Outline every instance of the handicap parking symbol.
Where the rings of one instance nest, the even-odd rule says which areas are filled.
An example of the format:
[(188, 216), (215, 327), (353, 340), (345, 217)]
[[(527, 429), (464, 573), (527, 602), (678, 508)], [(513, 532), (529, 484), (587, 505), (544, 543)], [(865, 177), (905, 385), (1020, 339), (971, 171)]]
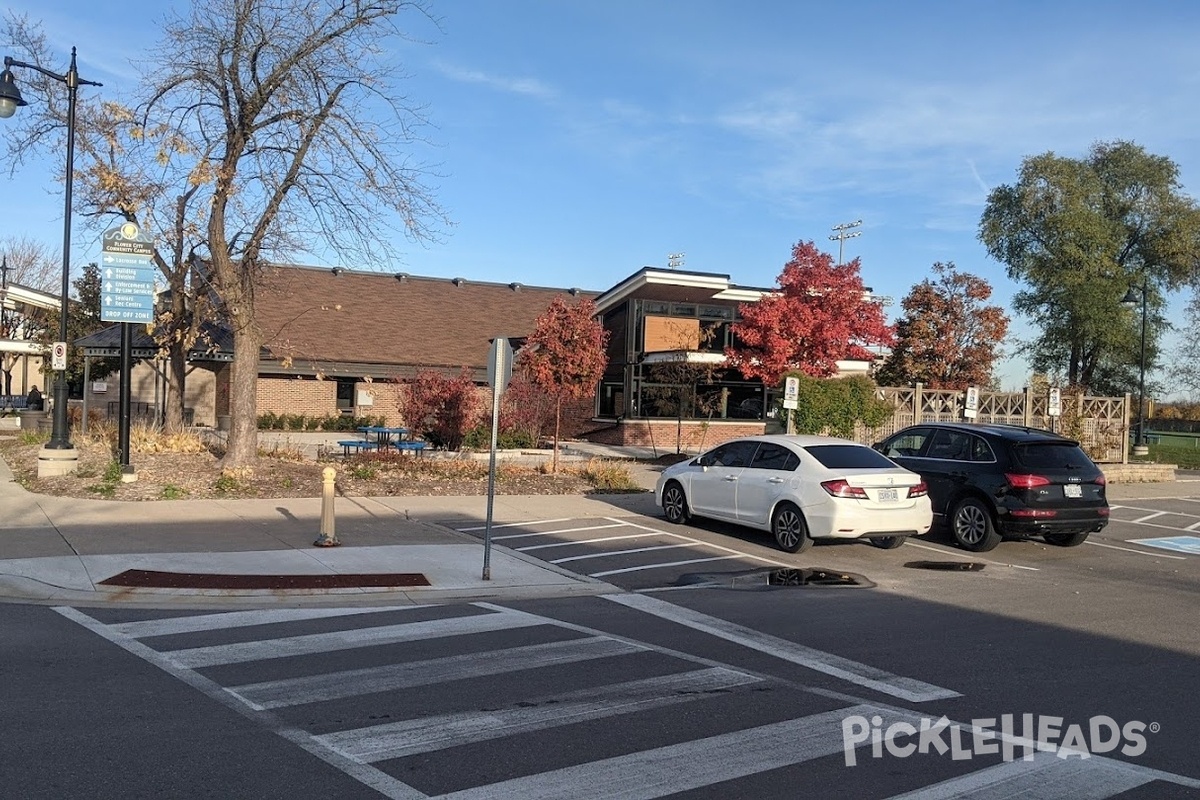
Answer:
[(1127, 540), (1128, 542), (1187, 554), (1200, 555), (1200, 536), (1175, 536), (1173, 537), (1165, 537)]

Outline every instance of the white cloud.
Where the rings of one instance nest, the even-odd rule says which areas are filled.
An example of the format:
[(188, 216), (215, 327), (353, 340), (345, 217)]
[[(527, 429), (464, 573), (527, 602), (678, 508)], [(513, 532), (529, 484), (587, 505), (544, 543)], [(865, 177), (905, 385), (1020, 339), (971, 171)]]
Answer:
[(470, 69), (440, 61), (434, 61), (434, 68), (450, 79), (464, 83), (479, 84), (504, 92), (529, 96), (549, 100), (557, 94), (553, 87), (535, 78), (516, 78), (489, 74), (479, 70)]

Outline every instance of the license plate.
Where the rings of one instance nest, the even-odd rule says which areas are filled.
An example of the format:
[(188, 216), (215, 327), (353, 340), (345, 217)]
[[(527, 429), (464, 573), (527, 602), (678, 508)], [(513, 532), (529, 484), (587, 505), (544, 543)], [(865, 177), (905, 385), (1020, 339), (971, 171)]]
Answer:
[(898, 499), (898, 491), (894, 488), (885, 488), (879, 490), (878, 500), (881, 502), (896, 502)]
[(1082, 498), (1082, 488), (1080, 485), (1068, 484), (1064, 486), (1064, 496), (1070, 498)]

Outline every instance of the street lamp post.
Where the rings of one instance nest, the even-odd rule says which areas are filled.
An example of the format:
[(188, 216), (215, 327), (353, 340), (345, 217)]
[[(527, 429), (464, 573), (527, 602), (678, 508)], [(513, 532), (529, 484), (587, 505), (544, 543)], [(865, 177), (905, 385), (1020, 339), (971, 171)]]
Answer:
[[(69, 70), (64, 74), (58, 74), (34, 64), (19, 61), (7, 56), (4, 59), (4, 70), (0, 74), (0, 118), (12, 117), (18, 107), (27, 105), (16, 85), (11, 68), (16, 67), (31, 69), (65, 85), (68, 91), (67, 130), (62, 267), (61, 302), (59, 326), (59, 341), (66, 343), (68, 334), (68, 298), (70, 286), (70, 259), (74, 148), (77, 90), (80, 85), (101, 86), (102, 84), (80, 78), (76, 64), (76, 49), (72, 47)], [(54, 391), (53, 424), (51, 438), (44, 448), (48, 450), (74, 450), (69, 438), (67, 417), (68, 389), (65, 369), (58, 371)]]
[(851, 238), (855, 238), (861, 235), (861, 230), (854, 230), (861, 226), (862, 219), (852, 222), (839, 224), (831, 227), (836, 233), (827, 237), (831, 240), (835, 240), (839, 242), (839, 252), (837, 266), (841, 266), (843, 262), (843, 256), (844, 240)]
[(1136, 308), (1140, 299), (1141, 311), (1141, 321), (1139, 393), (1138, 429), (1133, 455), (1142, 456), (1149, 454), (1145, 436), (1145, 387), (1146, 353), (1147, 306), (1148, 285), (1144, 276), (1141, 287), (1130, 287), (1120, 304), (1128, 308)]

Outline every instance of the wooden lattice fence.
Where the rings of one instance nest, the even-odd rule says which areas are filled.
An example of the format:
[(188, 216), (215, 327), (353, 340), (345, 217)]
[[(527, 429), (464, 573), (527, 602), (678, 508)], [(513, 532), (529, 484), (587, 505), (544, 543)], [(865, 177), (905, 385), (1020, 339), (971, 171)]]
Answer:
[(979, 391), (977, 413), (974, 419), (965, 418), (966, 391), (928, 389), (919, 384), (907, 388), (877, 387), (876, 396), (892, 405), (895, 411), (890, 420), (877, 427), (857, 426), (855, 433), (856, 440), (867, 443), (876, 442), (907, 426), (924, 422), (944, 422), (953, 421), (1007, 424), (1052, 430), (1078, 440), (1094, 461), (1108, 463), (1127, 463), (1130, 423), (1130, 395), (1119, 398), (1061, 394), (1061, 415), (1052, 418), (1048, 413), (1049, 397), (1028, 389), (1022, 392), (1003, 392)]

